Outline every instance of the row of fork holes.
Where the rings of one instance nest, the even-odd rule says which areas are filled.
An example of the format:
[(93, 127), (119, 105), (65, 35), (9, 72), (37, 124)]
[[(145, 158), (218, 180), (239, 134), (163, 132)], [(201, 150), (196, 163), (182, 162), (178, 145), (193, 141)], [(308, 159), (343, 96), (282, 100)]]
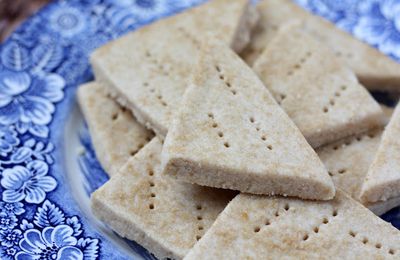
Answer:
[[(271, 221), (270, 219), (266, 219), (264, 222), (264, 226), (267, 226), (271, 225)], [(253, 231), (256, 233), (257, 233), (261, 231), (261, 227), (260, 226), (256, 226)], [(289, 211), (290, 207), (290, 205), (289, 204), (285, 204), (283, 208), (286, 211), (284, 212)], [(274, 214), (275, 218), (276, 218), (280, 216), (279, 211), (279, 209), (277, 209), (277, 210)]]
[[(163, 98), (164, 97), (160, 94), (159, 94), (156, 96), (159, 101), (161, 104), (162, 105), (165, 107), (169, 106), (168, 105)], [(143, 85), (143, 86), (147, 88), (148, 86), (149, 88), (149, 84), (148, 82), (144, 82)], [(154, 94), (155, 94), (155, 90), (154, 88), (150, 88), (149, 91)]]
[(166, 69), (164, 65), (159, 62), (156, 58), (154, 58), (150, 51), (147, 50), (145, 53), (146, 58), (155, 65), (156, 65), (156, 66), (163, 75), (168, 76), (169, 74), (168, 70)]
[(233, 89), (231, 84), (225, 76), (222, 71), (220, 67), (221, 66), (216, 65), (215, 68), (218, 73), (219, 79), (224, 82), (224, 83), (229, 90), (230, 88), (230, 92), (234, 95), (238, 94), (236, 93), (238, 92), (234, 89)]
[[(254, 124), (256, 123), (254, 117), (250, 117), (249, 119), (250, 123)], [(265, 141), (263, 142), (267, 141), (267, 139), (265, 135), (261, 135), (261, 137), (260, 137), (262, 141)], [(271, 150), (273, 149), (272, 145), (268, 144), (270, 145), (267, 145), (267, 147), (270, 151)], [(255, 128), (258, 133), (261, 130), (257, 125), (256, 128)]]
[(334, 150), (338, 150), (341, 146), (344, 147), (351, 145), (354, 141), (360, 142), (361, 141), (365, 138), (367, 137), (371, 139), (375, 138), (377, 135), (373, 133), (367, 133), (369, 134), (364, 134), (356, 137), (351, 140), (349, 139), (345, 141), (340, 145), (336, 145), (332, 146), (333, 151)]
[[(201, 225), (201, 221), (203, 220), (202, 214), (201, 216), (200, 212), (202, 209), (202, 207), (199, 203), (196, 207), (196, 210), (200, 213), (198, 214), (197, 215), (197, 219), (199, 222), (197, 227), (199, 232), (203, 232), (202, 231), (204, 228), (202, 224)], [(195, 236), (197, 241), (201, 239), (201, 235), (199, 234)]]
[[(218, 128), (218, 124), (215, 122), (213, 113), (208, 113), (208, 117), (212, 120), (212, 126), (211, 124), (212, 128), (218, 129), (216, 128)], [(223, 138), (224, 137), (224, 133), (221, 131), (217, 131), (218, 136), (221, 138)], [(229, 148), (230, 146), (229, 142), (226, 141), (223, 143), (226, 148)]]
[(340, 51), (336, 51), (335, 54), (337, 57), (340, 57), (353, 58), (353, 54), (351, 53), (343, 53)]
[(347, 88), (347, 87), (343, 85), (343, 86), (339, 87), (341, 88), (335, 92), (333, 97), (329, 100), (329, 104), (330, 105), (328, 106), (324, 106), (323, 111), (324, 113), (328, 113), (329, 111), (329, 106), (331, 106), (334, 106), (336, 101), (336, 99), (338, 99), (341, 95), (341, 93), (345, 91)]
[(182, 27), (178, 27), (178, 31), (182, 33), (182, 35), (188, 39), (198, 48), (200, 48), (201, 45), (199, 41), (190, 33), (184, 28)]
[(301, 69), (302, 65), (312, 56), (312, 53), (311, 52), (307, 52), (305, 56), (304, 57), (300, 59), (300, 62), (294, 65), (292, 70), (289, 70), (287, 73), (288, 76), (292, 76), (295, 72), (297, 70)]
[[(357, 239), (358, 235), (355, 231), (350, 230), (349, 233), (350, 236)], [(369, 243), (369, 239), (367, 237), (363, 237), (362, 240), (360, 240), (363, 244), (367, 245)], [(382, 244), (378, 242), (379, 243), (375, 243), (375, 245), (374, 245), (376, 249), (382, 249)], [(395, 250), (390, 248), (388, 251), (389, 254), (393, 255), (395, 254)]]
[[(150, 199), (153, 200), (156, 196), (156, 195), (153, 188), (155, 187), (155, 184), (153, 180), (154, 172), (154, 170), (153, 169), (149, 169), (148, 172), (148, 174), (150, 178), (149, 184), (150, 188)], [(155, 208), (154, 202), (150, 202), (149, 204), (149, 208), (150, 210), (154, 210)]]
[[(313, 231), (315, 234), (319, 233), (320, 227), (321, 225), (325, 225), (329, 223), (329, 219), (325, 217), (326, 218), (323, 218), (322, 222), (319, 226), (315, 226), (313, 229)], [(308, 233), (305, 233), (303, 237), (303, 241), (307, 241), (309, 238), (310, 237)], [(261, 231), (261, 227), (258, 226), (254, 228), (254, 232), (257, 233)], [(335, 208), (332, 213), (332, 217), (336, 217), (338, 214), (338, 212)], [(289, 203), (284, 206), (284, 210), (287, 211), (290, 209)], [(265, 226), (269, 226), (271, 223), (269, 219), (268, 218), (265, 222)], [(276, 211), (275, 213), (275, 217), (278, 217), (279, 215), (279, 211)]]
[[(321, 226), (323, 225), (327, 225), (329, 223), (329, 219), (326, 217), (325, 216), (322, 220), (322, 223), (319, 225), (314, 227), (313, 229), (313, 233), (315, 234), (319, 233), (320, 229)], [(307, 233), (303, 235), (303, 241), (307, 241), (310, 237), (309, 233)], [(333, 218), (337, 216), (338, 214), (338, 212), (335, 208), (332, 213), (332, 216)]]

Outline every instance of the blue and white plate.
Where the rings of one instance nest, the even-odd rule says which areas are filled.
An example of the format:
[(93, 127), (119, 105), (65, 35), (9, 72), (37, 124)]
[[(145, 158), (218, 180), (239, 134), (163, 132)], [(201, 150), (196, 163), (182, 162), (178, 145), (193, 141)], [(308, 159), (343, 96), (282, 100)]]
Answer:
[[(89, 207), (89, 195), (108, 179), (95, 157), (88, 132), (75, 101), (75, 92), (78, 85), (93, 78), (88, 61), (88, 56), (92, 50), (110, 40), (150, 22), (197, 4), (204, 0), (60, 0), (48, 5), (18, 28), (0, 48), (0, 240), (0, 259), (126, 259), (135, 258), (154, 259), (147, 251), (135, 243), (120, 238), (93, 217)], [(323, 16), (400, 62), (400, 0), (296, 0), (311, 11)], [(400, 229), (400, 209), (394, 209), (382, 217)]]

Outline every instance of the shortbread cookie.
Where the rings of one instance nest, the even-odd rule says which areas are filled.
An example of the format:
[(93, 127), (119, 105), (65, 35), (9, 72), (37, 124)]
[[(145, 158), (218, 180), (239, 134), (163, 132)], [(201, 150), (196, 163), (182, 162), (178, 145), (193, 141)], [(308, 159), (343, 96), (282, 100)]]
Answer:
[(400, 87), (400, 64), (368, 45), (360, 41), (338, 28), (333, 24), (326, 20), (310, 13), (298, 6), (291, 0), (261, 0), (257, 7), (260, 14), (260, 18), (259, 25), (256, 27), (254, 35), (250, 45), (243, 54), (243, 55), (250, 65), (262, 52), (264, 48), (275, 36), (277, 32), (282, 25), (295, 20), (302, 20), (305, 24), (305, 29), (321, 41), (321, 45), (326, 45), (333, 49), (336, 56), (346, 63), (356, 74), (363, 85), (370, 89), (389, 90), (398, 91)]
[(400, 106), (398, 105), (395, 110), (391, 119), (383, 134), (381, 143), (380, 144), (377, 153), (365, 179), (361, 192), (361, 200), (364, 202), (370, 202), (385, 201), (391, 198), (398, 197), (400, 196), (400, 138), (399, 140), (400, 132)]
[(271, 92), (277, 101), (298, 127), (312, 147), (317, 147), (324, 144), (383, 125), (383, 113), (378, 104), (363, 86), (359, 84), (353, 72), (336, 57), (330, 48), (323, 46), (320, 42), (304, 31), (297, 25), (290, 25), (281, 29), (279, 33), (270, 41), (264, 51), (254, 63), (253, 68), (265, 85)]
[(349, 137), (331, 144), (319, 148), (316, 151), (321, 160), (324, 164), (336, 187), (344, 191), (354, 199), (359, 200), (360, 193), (363, 182), (376, 153), (382, 136), (383, 128), (370, 130), (366, 133), (355, 136)]
[(252, 6), (245, 0), (232, 1), (226, 0), (215, 0), (172, 17), (164, 19), (139, 29), (98, 49), (92, 54), (91, 59), (96, 79), (102, 82), (119, 102), (133, 111), (138, 121), (152, 129), (160, 136), (165, 136), (174, 112), (179, 106), (183, 94), (187, 86), (187, 81), (197, 60), (201, 41), (209, 38), (213, 38), (230, 45), (239, 52), (249, 40), (249, 33), (257, 18), (257, 14)]
[(137, 155), (129, 160), (126, 165), (103, 186), (93, 193), (91, 199), (93, 212), (98, 218), (106, 223), (121, 236), (137, 242), (146, 248), (160, 259), (169, 258), (182, 259), (188, 251), (202, 236), (235, 194), (229, 191), (213, 189), (179, 182), (162, 175), (160, 168), (160, 156), (162, 145), (158, 138), (154, 138), (151, 142), (146, 145)]
[(106, 93), (102, 86), (95, 82), (82, 85), (78, 88), (77, 95), (81, 110), (87, 123), (97, 158), (108, 175), (112, 176), (127, 162), (129, 158), (135, 155), (147, 142), (151, 140), (154, 134), (138, 123), (131, 113), (131, 112), (120, 106), (110, 97)]
[(198, 259), (334, 259), (398, 259), (400, 252), (400, 234), (398, 230), (378, 217), (344, 193), (338, 189), (334, 200), (317, 202), (286, 198), (240, 194), (233, 200), (229, 204), (219, 216), (213, 225), (203, 237), (186, 256), (185, 260)]
[(272, 96), (250, 68), (229, 48), (219, 44), (212, 43), (205, 47), (192, 84), (186, 92), (180, 109), (168, 132), (163, 149), (162, 160), (165, 173), (184, 181), (206, 186), (232, 189), (255, 194), (276, 194), (288, 196), (295, 196), (307, 199), (331, 199), (334, 194), (333, 184), (322, 163), (294, 124), (274, 100)]

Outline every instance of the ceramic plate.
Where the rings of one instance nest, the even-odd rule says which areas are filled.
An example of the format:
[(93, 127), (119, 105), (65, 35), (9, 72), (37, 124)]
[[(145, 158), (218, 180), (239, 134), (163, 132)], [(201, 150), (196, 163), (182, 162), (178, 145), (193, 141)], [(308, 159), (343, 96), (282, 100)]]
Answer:
[[(87, 58), (93, 49), (123, 34), (160, 18), (177, 12), (203, 2), (198, 0), (72, 0), (54, 2), (26, 21), (0, 48), (0, 239), (0, 259), (149, 259), (153, 258), (147, 251), (135, 243), (120, 238), (94, 218), (90, 212), (89, 195), (108, 179), (95, 157), (88, 132), (75, 100), (75, 92), (78, 85), (93, 78)], [(338, 1), (324, 0), (298, 0), (299, 4), (313, 12), (323, 16), (395, 59), (400, 60), (400, 0), (342, 0)], [(381, 217), (400, 228), (400, 209), (395, 209)]]

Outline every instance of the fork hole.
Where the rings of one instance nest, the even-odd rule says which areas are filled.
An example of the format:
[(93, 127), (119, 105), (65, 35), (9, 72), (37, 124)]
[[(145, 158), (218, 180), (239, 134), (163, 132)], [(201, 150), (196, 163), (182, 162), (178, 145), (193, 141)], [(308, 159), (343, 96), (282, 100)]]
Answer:
[(287, 212), (288, 211), (290, 207), (289, 206), (288, 204), (285, 204), (284, 208)]

